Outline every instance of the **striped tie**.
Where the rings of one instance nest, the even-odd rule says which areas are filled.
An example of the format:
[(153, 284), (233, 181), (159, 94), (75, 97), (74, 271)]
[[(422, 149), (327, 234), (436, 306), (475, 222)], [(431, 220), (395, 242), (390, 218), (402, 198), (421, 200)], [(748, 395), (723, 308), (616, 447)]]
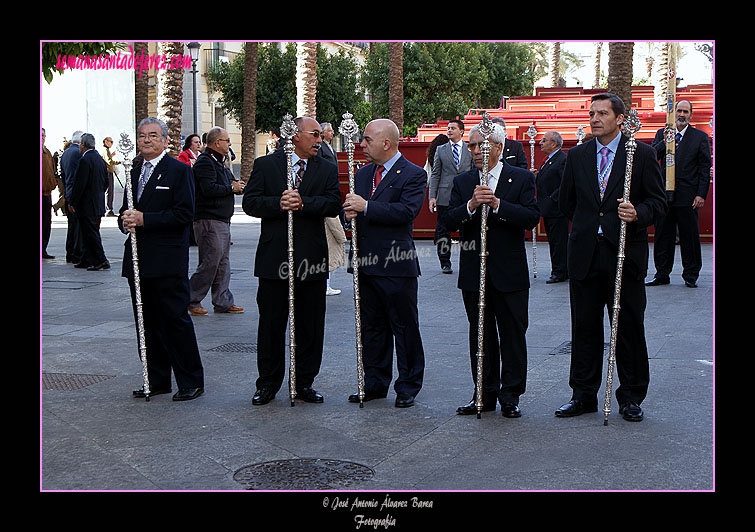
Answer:
[(144, 162), (141, 173), (138, 183), (137, 188), (137, 202), (140, 200), (143, 190), (151, 175), (152, 171), (152, 164), (149, 162)]
[(459, 149), (457, 144), (452, 144), (453, 156), (455, 165), (458, 169), (460, 163), (459, 156)]
[(300, 159), (297, 164), (299, 168), (296, 172), (296, 175), (294, 184), (294, 188), (297, 189), (300, 187), (305, 170), (306, 166), (306, 162), (304, 159)]
[(373, 195), (377, 187), (381, 180), (382, 176), (382, 174), (385, 169), (383, 165), (381, 165), (377, 167), (375, 175), (374, 175), (372, 191), (371, 196)]
[(604, 146), (600, 151), (601, 157), (599, 168), (599, 184), (601, 199), (605, 191), (609, 175), (610, 175), (609, 155), (610, 149)]

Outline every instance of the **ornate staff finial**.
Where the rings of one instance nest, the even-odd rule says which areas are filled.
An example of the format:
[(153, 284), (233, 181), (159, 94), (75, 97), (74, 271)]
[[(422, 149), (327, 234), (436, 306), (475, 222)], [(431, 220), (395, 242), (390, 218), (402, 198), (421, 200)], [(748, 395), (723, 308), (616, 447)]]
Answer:
[(287, 113), (284, 117), (283, 122), (280, 129), (281, 133), (281, 136), (287, 140), (289, 140), (297, 133), (297, 128), (295, 123), (291, 114)]
[(628, 114), (625, 118), (623, 123), (626, 134), (632, 139), (641, 128), (641, 123), (637, 114), (637, 109), (631, 109)]
[(530, 137), (531, 141), (529, 142), (534, 143), (534, 138), (537, 134), (537, 131), (534, 124), (531, 124), (526, 132), (526, 134)]
[(493, 132), (494, 130), (494, 124), (490, 118), (490, 114), (484, 111), (482, 121), (480, 125), (479, 131), (486, 141)]
[(576, 139), (577, 137), (578, 143), (576, 144), (582, 144), (583, 140), (586, 136), (586, 134), (584, 131), (584, 126), (580, 125), (578, 128), (577, 132), (575, 134)]
[(343, 119), (339, 127), (339, 133), (344, 136), (347, 140), (347, 152), (349, 145), (353, 146), (353, 138), (357, 134), (359, 130), (358, 125), (353, 118), (353, 114), (347, 112), (342, 115)]

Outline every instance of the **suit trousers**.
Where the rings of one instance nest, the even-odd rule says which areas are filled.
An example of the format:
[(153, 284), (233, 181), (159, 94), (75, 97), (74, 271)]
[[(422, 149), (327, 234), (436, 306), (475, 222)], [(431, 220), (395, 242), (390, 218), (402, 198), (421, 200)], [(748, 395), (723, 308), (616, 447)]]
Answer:
[[(189, 278), (175, 277), (154, 278), (140, 279), (149, 383), (152, 389), (171, 389), (171, 369), (179, 388), (193, 388), (204, 387), (204, 373), (192, 321), (187, 310), (189, 298)], [(129, 279), (134, 314), (136, 319), (135, 291), (133, 279)]]
[(51, 233), (52, 213), (52, 204), (50, 195), (42, 195), (41, 200), (41, 227), (42, 231), (41, 252), (45, 254)]
[[(271, 279), (259, 278), (257, 301), (259, 313), (257, 341), (257, 354), (258, 376), (256, 383), (257, 389), (268, 388), (275, 392), (279, 390), (283, 382), (285, 371), (287, 337), (286, 332), (289, 315), (288, 299), (289, 301), (288, 279)], [(325, 317), (326, 309), (326, 279), (320, 280), (295, 281), (294, 288), (296, 386), (298, 390), (307, 387), (311, 387), (320, 369), (323, 351)]]
[(230, 247), (230, 223), (220, 220), (202, 219), (194, 221), (193, 225), (194, 233), (198, 248), (198, 263), (197, 268), (190, 278), (191, 293), (189, 307), (198, 307), (211, 289), (213, 307), (216, 312), (226, 312), (234, 303), (234, 299), (229, 287), (231, 272), (229, 257)]
[(441, 221), (442, 215), (449, 207), (437, 205), (437, 219), (434, 237), (434, 242), (437, 247), (437, 253), (441, 266), (448, 264), (449, 266), (451, 263), (451, 236), (450, 232)]
[(425, 362), (423, 347), (420, 332), (417, 305), (417, 295), (418, 285), (416, 277), (388, 277), (360, 274), (359, 278), (361, 309), (363, 357), (366, 390), (378, 394), (388, 393), (392, 377), (394, 342), (398, 375), (394, 385), (395, 392), (417, 396), (422, 386)]
[(106, 261), (106, 257), (102, 243), (100, 232), (101, 217), (98, 215), (77, 215), (79, 230), (81, 241), (81, 262), (93, 266), (99, 265)]
[[(483, 405), (493, 406), (497, 399), (502, 403), (519, 404), (519, 396), (525, 392), (527, 365), (526, 333), (528, 326), (528, 289), (511, 292), (501, 292), (488, 285), (485, 297), (483, 380)], [(479, 314), (479, 291), (462, 291), (462, 296), (469, 323), (469, 345), (473, 384), (477, 379), (477, 365)]]
[(66, 205), (67, 234), (66, 235), (66, 261), (76, 264), (81, 262), (82, 258), (82, 244), (79, 227), (78, 218), (76, 214), (68, 210)]
[[(596, 245), (588, 275), (582, 280), (570, 279), (570, 294), (572, 329), (571, 363), (569, 384), (573, 391), (572, 398), (595, 405), (600, 386), (603, 381), (602, 368), (604, 353), (604, 310), (608, 308), (610, 324), (614, 296), (617, 260), (617, 248), (602, 238)], [(644, 314), (646, 306), (646, 297), (644, 279), (639, 277), (637, 269), (628, 258), (624, 260), (616, 352), (616, 363), (620, 386), (616, 389), (615, 396), (620, 405), (628, 401), (633, 401), (640, 404), (646, 396), (650, 377), (644, 326)]]
[(544, 217), (545, 228), (549, 244), (549, 251), (551, 262), (551, 275), (563, 279), (568, 278), (567, 263), (567, 250), (569, 234), (569, 220), (564, 217)]
[(678, 226), (683, 271), (682, 276), (685, 281), (697, 282), (702, 265), (702, 259), (699, 230), (699, 219), (698, 210), (688, 206), (669, 206), (667, 214), (664, 218), (657, 220), (655, 224), (654, 249), (653, 250), (656, 269), (655, 277), (661, 279), (668, 279), (673, 267), (675, 252), (676, 231)]

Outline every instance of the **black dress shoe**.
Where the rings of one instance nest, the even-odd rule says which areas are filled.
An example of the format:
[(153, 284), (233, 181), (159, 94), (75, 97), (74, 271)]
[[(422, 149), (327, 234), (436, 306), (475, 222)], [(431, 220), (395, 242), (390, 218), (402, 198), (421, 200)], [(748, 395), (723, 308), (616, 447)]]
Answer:
[(697, 288), (697, 283), (694, 281), (685, 281), (685, 286), (691, 288)]
[(400, 408), (405, 408), (410, 407), (414, 405), (414, 396), (404, 393), (398, 393), (395, 402), (395, 407)]
[[(381, 399), (387, 397), (387, 393), (377, 393), (365, 390), (363, 400), (361, 401), (366, 402), (375, 399)], [(360, 401), (358, 392), (350, 395), (349, 394), (348, 401), (354, 403), (359, 403)]]
[(557, 410), (555, 412), (556, 417), (571, 417), (580, 415), (584, 413), (588, 413), (597, 412), (597, 403), (593, 404), (592, 403), (588, 404), (580, 400), (574, 399), (563, 405)]
[(192, 400), (202, 395), (204, 391), (202, 387), (196, 388), (179, 388), (179, 391), (173, 395), (172, 400), (175, 401), (183, 401)]
[(442, 272), (445, 274), (452, 274), (453, 272), (452, 268), (450, 264), (446, 264), (441, 266)]
[(517, 418), (522, 416), (521, 411), (517, 404), (510, 403), (502, 403), (501, 408), (503, 417), (512, 418)]
[(626, 403), (621, 406), (619, 411), (623, 418), (628, 421), (637, 422), (642, 421), (644, 416), (641, 407), (636, 403), (632, 401)]
[(564, 282), (567, 279), (552, 275), (546, 282), (546, 284), (550, 284)]
[(320, 394), (310, 387), (306, 387), (299, 390), (297, 390), (296, 397), (301, 399), (306, 402), (313, 403), (323, 403), (324, 397)]
[(265, 388), (261, 388), (256, 391), (253, 397), (252, 401), (253, 405), (263, 405), (268, 403), (275, 397), (275, 393), (271, 389)]
[(86, 269), (89, 271), (97, 271), (105, 269), (110, 269), (110, 265), (108, 261), (104, 261), (104, 262), (99, 264), (99, 265), (94, 266), (90, 266)]
[(665, 285), (670, 284), (670, 279), (668, 278), (660, 278), (656, 277), (653, 279), (645, 283), (645, 286), (652, 286)]
[(74, 266), (76, 268), (82, 269), (86, 269), (90, 267), (90, 265), (89, 264), (82, 261), (82, 262), (75, 263)]
[(43, 252), (42, 254), (42, 258), (45, 259), (53, 259), (56, 257), (51, 255), (46, 252)]
[[(171, 388), (161, 389), (150, 388), (150, 396), (158, 395), (163, 394), (167, 394), (172, 392)], [(143, 387), (139, 389), (132, 392), (133, 397), (138, 398), (145, 398), (146, 396), (145, 392)]]
[[(457, 408), (456, 412), (458, 416), (459, 415), (472, 415), (477, 414), (477, 409), (476, 405), (475, 400), (471, 400), (470, 402)], [(495, 411), (496, 407), (496, 403), (488, 404), (483, 403), (481, 411), (484, 412)]]

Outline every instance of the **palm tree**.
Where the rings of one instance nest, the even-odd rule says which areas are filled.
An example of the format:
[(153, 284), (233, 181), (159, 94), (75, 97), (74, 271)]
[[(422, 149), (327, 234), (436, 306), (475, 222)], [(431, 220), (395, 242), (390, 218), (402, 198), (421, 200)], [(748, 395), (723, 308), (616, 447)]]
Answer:
[(620, 97), (624, 102), (627, 113), (631, 110), (633, 63), (633, 42), (611, 42), (609, 45), (609, 61), (607, 91)]
[(297, 115), (309, 117), (316, 120), (316, 109), (317, 77), (316, 64), (317, 42), (296, 42), (297, 52), (296, 83), (297, 95)]
[[(135, 124), (137, 127), (141, 120), (148, 116), (148, 102), (149, 80), (149, 74), (148, 70), (144, 70), (140, 77), (135, 69), (134, 86), (135, 108)], [(148, 55), (148, 43), (144, 42), (134, 42), (134, 53), (139, 56), (144, 55)]]
[[(157, 69), (157, 117), (166, 123), (169, 133), (168, 151), (173, 157), (177, 157), (181, 150), (181, 127), (183, 92), (183, 69), (179, 67), (169, 69)], [(157, 54), (170, 58), (184, 55), (184, 42), (159, 42), (157, 48)]]
[(245, 42), (244, 85), (242, 112), (241, 176), (244, 181), (248, 180), (253, 168), (256, 150), (256, 102), (258, 58), (258, 42)]
[(403, 89), (403, 42), (391, 42), (389, 45), (389, 118), (395, 123), (398, 128), (400, 135), (403, 135), (404, 120), (403, 115), (404, 102)]
[(600, 66), (601, 62), (602, 42), (596, 42), (596, 53), (595, 60), (594, 75), (593, 88), (598, 88), (600, 85), (600, 78), (601, 70)]
[(554, 42), (551, 47), (550, 64), (550, 77), (551, 87), (556, 87), (560, 86), (560, 64), (561, 60), (560, 55), (561, 55), (560, 44), (559, 42)]

